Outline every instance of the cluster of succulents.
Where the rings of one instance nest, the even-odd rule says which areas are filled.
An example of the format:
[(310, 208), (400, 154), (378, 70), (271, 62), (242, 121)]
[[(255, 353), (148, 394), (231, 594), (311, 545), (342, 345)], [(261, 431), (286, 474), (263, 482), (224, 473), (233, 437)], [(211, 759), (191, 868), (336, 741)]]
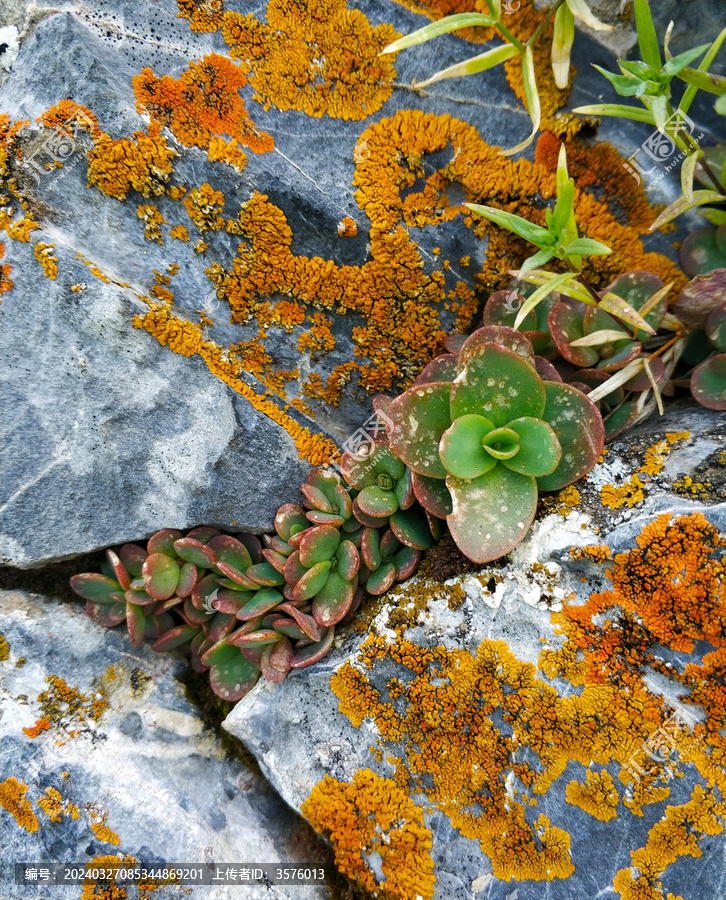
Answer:
[(174, 528), (154, 533), (145, 546), (125, 544), (116, 552), (108, 549), (101, 573), (78, 574), (71, 579), (72, 590), (86, 601), (86, 610), (98, 624), (111, 628), (125, 621), (134, 647), (145, 638), (153, 640), (152, 649), (158, 652), (182, 649), (189, 654), (195, 671), (208, 671), (213, 691), (227, 701), (240, 700), (262, 677), (278, 683), (293, 669), (306, 668), (321, 659), (332, 646), (336, 626), (351, 621), (365, 593), (377, 595), (414, 573), (422, 550), (431, 546), (441, 533), (441, 523), (419, 507), (412, 489), (411, 473), (380, 444), (367, 457), (344, 454), (341, 467), (352, 489), (332, 470), (314, 469), (303, 486), (304, 504), (286, 503), (277, 511), (273, 535), (226, 534), (213, 527), (201, 526), (184, 535)]

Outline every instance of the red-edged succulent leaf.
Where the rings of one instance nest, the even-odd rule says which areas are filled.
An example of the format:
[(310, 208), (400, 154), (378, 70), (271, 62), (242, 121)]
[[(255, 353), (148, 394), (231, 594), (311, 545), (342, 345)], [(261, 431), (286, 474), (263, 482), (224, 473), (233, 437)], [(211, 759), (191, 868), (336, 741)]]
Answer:
[(128, 606), (126, 602), (117, 602), (100, 604), (87, 600), (85, 607), (87, 613), (97, 624), (108, 628), (115, 627), (126, 619)]
[(265, 614), (283, 602), (283, 595), (276, 589), (270, 587), (260, 589), (253, 596), (236, 614), (238, 620), (245, 621), (252, 619)]
[(123, 589), (126, 590), (130, 588), (131, 582), (131, 577), (123, 565), (118, 555), (113, 550), (109, 549), (106, 552), (107, 559), (112, 569), (113, 575)]
[(698, 403), (710, 409), (717, 410), (726, 410), (726, 353), (716, 355), (706, 360), (695, 369), (691, 378), (691, 391)]
[(185, 562), (179, 570), (179, 580), (176, 589), (176, 595), (181, 598), (185, 598), (191, 594), (198, 580), (198, 569), (193, 563)]
[(391, 529), (387, 529), (381, 536), (380, 547), (380, 552), (383, 559), (386, 559), (392, 556), (402, 545)]
[(178, 556), (185, 561), (194, 563), (200, 569), (209, 569), (214, 567), (217, 561), (215, 553), (203, 542), (194, 538), (188, 537), (176, 540), (173, 546)]
[(319, 641), (323, 637), (319, 626), (312, 616), (298, 609), (290, 603), (280, 604), (280, 610), (291, 616), (296, 622), (307, 637), (314, 641)]
[(371, 572), (365, 586), (368, 593), (375, 596), (383, 595), (394, 583), (396, 579), (396, 568), (394, 562), (388, 561), (381, 564), (376, 570)]
[(221, 588), (216, 592), (216, 596), (212, 600), (210, 595), (211, 606), (219, 612), (235, 615), (251, 600), (254, 595), (249, 591), (238, 591)]
[(236, 702), (248, 693), (258, 681), (260, 673), (259, 667), (250, 662), (237, 648), (229, 647), (232, 655), (212, 664), (209, 675), (210, 679), (210, 684), (215, 694), (229, 702)]
[(433, 545), (434, 541), (425, 517), (415, 507), (408, 510), (399, 510), (389, 520), (390, 528), (398, 540), (405, 545), (420, 550), (427, 549)]
[(568, 361), (579, 367), (593, 367), (599, 362), (599, 353), (595, 347), (571, 347), (572, 342), (585, 336), (584, 325), (584, 318), (585, 308), (583, 304), (574, 305), (570, 303), (560, 302), (555, 304), (550, 312), (548, 322), (552, 338), (560, 354)]
[(339, 575), (346, 581), (352, 581), (355, 577), (359, 568), (360, 560), (358, 552), (355, 546), (349, 540), (342, 541), (336, 552), (335, 557), (337, 561), (337, 570)]
[[(217, 570), (225, 575), (228, 580), (234, 584), (249, 590), (256, 590), (258, 586), (257, 582), (252, 581), (246, 574), (238, 570), (230, 564), (222, 561), (218, 561), (215, 567)], [(222, 583), (222, 579), (218, 579)]]
[(581, 392), (569, 385), (546, 382), (547, 401), (543, 418), (554, 430), (562, 450), (562, 457), (555, 471), (537, 479), (538, 489), (547, 491), (558, 490), (570, 484), (590, 471), (602, 454), (605, 436), (603, 421), (595, 405)]
[(331, 647), (333, 642), (335, 629), (331, 627), (320, 641), (309, 645), (303, 648), (295, 650), (292, 662), (291, 667), (296, 669), (305, 668), (319, 661), (328, 652)]
[(335, 512), (333, 505), (329, 500), (323, 491), (311, 484), (303, 484), (300, 489), (312, 507), (322, 512), (331, 513)]
[(143, 563), (142, 575), (146, 592), (157, 600), (166, 600), (175, 593), (180, 578), (180, 568), (175, 559), (162, 553), (151, 553)]
[[(664, 282), (654, 273), (643, 270), (636, 270), (619, 276), (606, 288), (606, 292), (612, 293), (624, 300), (638, 312), (650, 298), (664, 287)], [(664, 296), (653, 309), (646, 313), (644, 320), (655, 330), (659, 328), (667, 309), (667, 297)], [(644, 340), (647, 336), (645, 332), (641, 330), (635, 334), (638, 340)]]
[(199, 627), (184, 624), (175, 627), (163, 634), (152, 644), (151, 649), (155, 652), (163, 652), (170, 651), (191, 642), (194, 637), (201, 633)]
[(293, 552), (293, 548), (285, 541), (277, 535), (269, 536), (265, 535), (264, 537), (270, 549), (271, 549), (287, 558)]
[(726, 293), (726, 268), (719, 268), (706, 275), (698, 275), (683, 287), (678, 297), (673, 310), (679, 320), (688, 325), (702, 326), (713, 309), (723, 304)]
[(287, 674), (291, 667), (294, 656), (294, 651), (291, 643), (287, 637), (283, 637), (277, 643), (266, 647), (261, 659), (261, 670), (264, 677), (273, 683), (279, 683)]
[(218, 581), (216, 575), (210, 573), (197, 582), (190, 596), (192, 603), (197, 610), (202, 610), (205, 606), (209, 607), (209, 599), (211, 594), (217, 590), (218, 586)]
[(398, 503), (398, 507), (402, 509), (407, 509), (411, 507), (416, 500), (413, 488), (413, 472), (407, 467), (405, 467), (404, 475), (397, 481), (394, 491)]
[(459, 353), (458, 360), (458, 370), (459, 374), (468, 366), (472, 359), (476, 359), (484, 346), (493, 343), (514, 353), (532, 363), (534, 355), (532, 346), (528, 339), (520, 332), (505, 326), (492, 325), (480, 328), (467, 337)]
[(186, 598), (178, 597), (180, 596), (176, 595), (165, 601), (161, 601), (156, 607), (155, 614), (161, 614), (183, 603)]
[(333, 513), (326, 513), (315, 510), (311, 510), (306, 513), (307, 519), (316, 525), (327, 525), (337, 527), (343, 525), (345, 521), (343, 517)]
[(414, 572), (421, 558), (421, 552), (409, 547), (402, 547), (394, 556), (395, 576), (397, 581), (401, 581), (410, 577)]
[(122, 564), (132, 578), (140, 577), (142, 571), (143, 563), (148, 554), (145, 549), (136, 544), (126, 543), (119, 550), (118, 555)]
[(348, 611), (352, 602), (356, 587), (355, 583), (343, 579), (338, 572), (332, 572), (323, 587), (313, 599), (312, 608), (312, 615), (314, 619), (320, 626), (329, 627), (339, 623)]
[(308, 570), (300, 561), (299, 556), (299, 551), (295, 551), (288, 559), (284, 571), (285, 579), (288, 585), (295, 586), (301, 578), (305, 575)]
[[(509, 420), (526, 416), (541, 418), (545, 403), (545, 393), (543, 383), (537, 374), (534, 364), (515, 352), (495, 343), (483, 343), (470, 353), (467, 363), (452, 386), (451, 397), (451, 411), (452, 421), (466, 414), (474, 414), (486, 417), (498, 428), (505, 426)], [(460, 360), (467, 349), (465, 344)]]
[(211, 538), (208, 544), (209, 549), (214, 553), (217, 559), (217, 566), (220, 561), (228, 563), (236, 570), (241, 572), (245, 572), (247, 568), (253, 564), (252, 560), (248, 551), (244, 544), (231, 535), (218, 535)]
[(533, 477), (521, 475), (498, 464), (494, 469), (472, 481), (461, 481), (452, 477), (447, 480), (453, 503), (453, 512), (447, 518), (450, 533), (460, 550), (473, 561), (480, 564), (490, 562), (510, 552), (525, 536), (535, 515), (537, 502), (537, 484)]
[(262, 545), (258, 537), (254, 535), (246, 533), (240, 533), (236, 536), (246, 548), (254, 565), (262, 561), (262, 557), (261, 553)]
[(331, 562), (326, 560), (322, 562), (314, 564), (300, 579), (294, 587), (293, 594), (295, 600), (307, 600), (315, 596), (325, 585), (329, 577), (332, 566)]
[(519, 450), (513, 458), (501, 460), (501, 464), (512, 471), (528, 476), (541, 477), (555, 471), (562, 457), (562, 449), (555, 433), (549, 424), (539, 419), (527, 417), (514, 420), (508, 424), (508, 428), (516, 432), (519, 437)]
[(187, 598), (184, 602), (182, 609), (182, 616), (187, 624), (194, 625), (206, 625), (211, 618), (212, 613), (206, 608), (197, 608), (192, 602), (191, 598)]
[(220, 640), (231, 632), (237, 623), (236, 616), (233, 614), (218, 612), (213, 617), (208, 627), (208, 636), (215, 642)]
[(147, 544), (147, 554), (162, 553), (173, 558), (177, 558), (174, 546), (174, 542), (183, 537), (182, 532), (176, 529), (162, 529), (154, 534), (149, 540)]
[(206, 544), (214, 537), (220, 535), (220, 531), (216, 528), (212, 526), (198, 526), (190, 531), (189, 533), (185, 536)]
[(726, 351), (726, 303), (711, 311), (706, 323), (706, 333), (710, 342), (719, 351)]
[(611, 373), (623, 368), (640, 355), (642, 346), (639, 342), (633, 341), (618, 341), (611, 345), (606, 345), (600, 348), (600, 353), (608, 353), (598, 362), (597, 367), (608, 373)]
[(144, 633), (146, 622), (146, 617), (143, 607), (128, 603), (126, 618), (128, 630), (131, 640), (133, 646), (136, 647), (140, 645), (144, 637)]
[(383, 488), (376, 484), (372, 484), (362, 489), (357, 498), (358, 508), (366, 515), (375, 518), (384, 518), (393, 514), (398, 508), (398, 502), (394, 490)]
[(350, 495), (343, 485), (340, 484), (335, 486), (334, 491), (339, 514), (344, 520), (348, 520), (352, 515), (352, 501)]
[(366, 514), (360, 507), (358, 503), (358, 498), (356, 497), (353, 501), (353, 515), (358, 522), (365, 527), (371, 527), (376, 528), (381, 527), (387, 523), (387, 517), (374, 517)]
[(71, 589), (82, 598), (96, 604), (109, 604), (124, 601), (124, 592), (119, 582), (99, 573), (86, 573), (73, 576), (70, 580)]
[(413, 386), (418, 386), (429, 383), (436, 382), (452, 382), (456, 376), (458, 371), (457, 364), (457, 358), (458, 354), (449, 353), (438, 356), (427, 365), (419, 374), (412, 383)]
[(389, 405), (388, 415), (393, 424), (389, 439), (389, 445), (393, 453), (409, 467), (413, 472), (431, 477), (443, 478), (447, 475), (437, 451), (442, 433), (451, 425), (450, 404), (452, 382), (433, 382), (421, 386), (409, 388)]
[(444, 527), (444, 520), (433, 515), (428, 510), (424, 510), (424, 512), (430, 531), (435, 542), (440, 540), (442, 536)]
[(258, 629), (258, 630), (245, 634), (238, 632), (227, 638), (227, 644), (241, 647), (246, 646), (252, 647), (275, 643), (282, 638), (282, 634), (272, 629)]
[(543, 381), (562, 381), (562, 378), (557, 370), (550, 361), (540, 356), (536, 356), (534, 361), (537, 373)]
[(430, 513), (444, 519), (452, 511), (450, 494), (444, 480), (430, 478), (414, 473), (413, 478), (414, 493), (419, 503)]
[(125, 592), (124, 596), (127, 603), (142, 607), (148, 607), (152, 606), (158, 602), (157, 599), (148, 594), (145, 590), (129, 589), (131, 590)]
[(380, 548), (380, 530), (376, 528), (366, 528), (363, 533), (361, 544), (361, 556), (364, 563), (370, 570), (374, 570), (380, 566), (382, 559)]
[(679, 253), (681, 266), (688, 276), (692, 277), (701, 274), (707, 274), (717, 268), (721, 268), (726, 258), (726, 228), (722, 225), (717, 229), (708, 227), (699, 229), (687, 235), (681, 244)]
[(447, 351), (452, 354), (458, 355), (468, 336), (464, 334), (447, 335), (444, 340), (444, 345)]
[(248, 579), (257, 585), (268, 587), (279, 585), (284, 583), (284, 575), (268, 562), (264, 562), (250, 566), (245, 573)]
[(340, 533), (337, 528), (325, 525), (308, 529), (300, 542), (299, 557), (301, 564), (308, 568), (322, 562), (331, 560), (341, 541)]
[(294, 619), (290, 618), (277, 618), (272, 623), (272, 627), (273, 627), (282, 634), (290, 638), (297, 640), (304, 638), (306, 635)]
[(285, 566), (288, 560), (288, 557), (269, 549), (263, 549), (262, 553), (266, 561), (276, 569), (279, 573), (284, 573)]

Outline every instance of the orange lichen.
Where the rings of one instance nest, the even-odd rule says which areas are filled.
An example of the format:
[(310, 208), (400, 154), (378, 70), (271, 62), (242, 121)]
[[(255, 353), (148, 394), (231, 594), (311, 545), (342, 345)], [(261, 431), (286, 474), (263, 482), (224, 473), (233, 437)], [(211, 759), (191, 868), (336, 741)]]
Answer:
[(390, 58), (378, 56), (382, 49), (400, 36), (392, 26), (385, 24), (372, 28), (363, 12), (348, 9), (345, 0), (271, 0), (267, 8), (267, 24), (260, 22), (250, 14), (246, 16), (236, 12), (226, 12), (223, 17), (222, 34), (229, 47), (230, 55), (240, 60), (255, 92), (253, 96), (268, 110), (272, 104), (282, 111), (295, 110), (317, 117), (327, 115), (348, 120), (360, 120), (379, 110), (392, 93), (391, 83), (397, 75)]
[(103, 820), (99, 822), (91, 822), (91, 829), (98, 839), (104, 842), (110, 843), (117, 846), (120, 842), (120, 837), (106, 825), (106, 818), (103, 818)]
[(226, 135), (257, 153), (263, 153), (274, 149), (274, 142), (271, 136), (257, 129), (249, 116), (239, 90), (248, 83), (243, 69), (228, 58), (213, 53), (196, 62), (191, 62), (188, 69), (177, 80), (169, 76), (157, 77), (150, 68), (145, 68), (141, 75), (132, 78), (139, 111), (148, 113), (154, 122), (169, 128), (183, 145), (209, 149), (212, 138)]
[(580, 548), (571, 548), (569, 552), (570, 557), (574, 560), (578, 560), (589, 559), (599, 564), (601, 564), (611, 559), (612, 555), (609, 547), (605, 545), (588, 545)]
[(180, 240), (187, 243), (190, 239), (187, 228), (183, 225), (175, 225), (170, 230), (170, 236), (174, 239)]
[(79, 819), (80, 814), (77, 806), (69, 801), (64, 802), (60, 793), (54, 787), (47, 787), (44, 796), (40, 798), (36, 801), (38, 805), (53, 823), (61, 822), (64, 816), (68, 816), (74, 820)]
[(347, 237), (356, 236), (358, 229), (357, 224), (353, 218), (346, 216), (338, 223), (337, 230), (338, 235), (342, 237)]
[(678, 493), (702, 499), (708, 499), (709, 495), (709, 488), (712, 486), (710, 482), (698, 482), (688, 475), (684, 475), (681, 479), (677, 480), (673, 483), (674, 490)]
[(204, 33), (213, 32), (219, 28), (221, 16), (224, 11), (224, 0), (177, 0), (179, 10), (178, 17), (190, 19), (190, 28), (196, 32)]
[[(80, 900), (125, 900), (127, 894), (126, 889), (116, 884), (115, 876), (107, 880), (88, 878), (84, 880)], [(127, 855), (123, 860), (118, 856), (98, 856), (86, 863), (87, 870), (105, 870), (123, 868), (132, 868), (139, 863), (133, 858)], [(140, 895), (140, 900), (144, 900), (141, 883), (139, 883)]]
[(67, 99), (59, 102), (40, 115), (36, 121), (47, 128), (52, 128), (62, 133), (85, 131), (95, 138), (102, 134), (95, 116), (88, 108), (71, 100)]
[(619, 796), (612, 777), (608, 771), (604, 769), (598, 773), (588, 768), (586, 775), (586, 780), (584, 784), (573, 780), (567, 785), (566, 796), (567, 802), (580, 808), (601, 821), (608, 821), (617, 816), (616, 808), (619, 801)]
[[(381, 778), (369, 769), (361, 769), (356, 772), (352, 784), (338, 781), (327, 775), (313, 789), (301, 810), (316, 830), (330, 839), (334, 848), (336, 864), (343, 873), (383, 900), (431, 900), (435, 887), (434, 864), (429, 851), (432, 846), (431, 832), (423, 824), (423, 813), (392, 780)], [(366, 858), (373, 854), (379, 855), (385, 879), (379, 884)]]
[(58, 259), (52, 254), (56, 244), (47, 244), (39, 241), (34, 248), (34, 254), (36, 258), (40, 263), (43, 269), (44, 276), (52, 280), (56, 280), (58, 269)]
[(9, 657), (9, 653), (10, 649), (9, 644), (7, 640), (4, 635), (0, 633), (0, 662), (6, 661)]
[(170, 197), (175, 200), (180, 200), (185, 196), (187, 189), (186, 187), (180, 185), (176, 185), (169, 188), (168, 192)]
[(328, 319), (323, 313), (316, 313), (309, 317), (313, 327), (298, 337), (298, 349), (300, 353), (309, 352), (312, 358), (316, 359), (318, 353), (326, 353), (335, 348), (335, 340), (329, 328), (333, 323), (332, 319)]
[(223, 138), (215, 136), (210, 139), (208, 150), (208, 158), (210, 162), (219, 161), (223, 162), (234, 168), (237, 172), (241, 173), (246, 165), (247, 157), (243, 150), (237, 146), (237, 140), (233, 140), (227, 141)]
[(50, 729), (51, 725), (48, 719), (44, 718), (36, 720), (35, 726), (30, 726), (22, 729), (25, 734), (32, 739), (37, 738), (41, 733)]
[(646, 450), (644, 464), (639, 468), (638, 472), (651, 476), (655, 476), (661, 472), (670, 452), (672, 444), (690, 438), (690, 433), (686, 431), (674, 433), (666, 433), (664, 440), (658, 442)]
[(210, 230), (219, 230), (224, 227), (224, 221), (218, 212), (223, 209), (225, 201), (224, 194), (220, 191), (215, 190), (209, 183), (205, 182), (199, 188), (195, 188), (183, 199), (183, 204), (190, 218), (200, 232), (205, 233)]
[[(2, 264), (0, 267), (0, 294), (8, 292), (12, 289), (13, 283), (9, 276), (12, 269), (11, 264)], [(4, 244), (0, 241), (0, 260), (4, 255), (5, 249)]]
[(608, 483), (602, 487), (600, 493), (600, 498), (603, 505), (614, 510), (618, 509), (626, 505), (630, 508), (643, 501), (645, 495), (643, 490), (646, 483), (641, 480), (637, 474), (633, 474), (630, 478), (621, 485), (617, 487)]
[(24, 783), (19, 781), (13, 776), (0, 783), (0, 805), (15, 818), (19, 826), (29, 832), (38, 831), (39, 823), (32, 809), (31, 803), (24, 798), (29, 787)]
[(151, 241), (155, 241), (160, 244), (163, 244), (161, 225), (167, 222), (157, 207), (151, 204), (144, 204), (137, 207), (137, 215), (144, 223), (144, 232), (146, 240)]
[(157, 124), (152, 122), (147, 133), (137, 131), (129, 137), (114, 140), (107, 134), (101, 133), (88, 155), (88, 186), (94, 186), (107, 195), (123, 201), (131, 189), (141, 193), (145, 198), (162, 196), (167, 189), (173, 170), (172, 161), (178, 154), (173, 148), (169, 147)]

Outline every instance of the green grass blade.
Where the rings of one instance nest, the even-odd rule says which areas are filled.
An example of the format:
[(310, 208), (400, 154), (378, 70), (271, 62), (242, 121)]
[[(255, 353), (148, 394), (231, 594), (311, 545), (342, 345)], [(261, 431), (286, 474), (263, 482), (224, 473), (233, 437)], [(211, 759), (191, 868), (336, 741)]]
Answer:
[(416, 84), (420, 89), (439, 81), (451, 78), (465, 76), (489, 69), (519, 54), (519, 50), (513, 45), (507, 44), (494, 48), (484, 53), (452, 66), (438, 72), (430, 78)]
[(639, 45), (643, 61), (660, 70), (662, 64), (660, 55), (658, 42), (649, 5), (648, 0), (634, 0), (633, 6), (634, 8)]
[(619, 104), (597, 104), (593, 105), (588, 105), (575, 108), (573, 112), (584, 115), (607, 116), (611, 116), (625, 118), (650, 124), (655, 124), (652, 116), (648, 110), (638, 108)]
[(462, 28), (479, 26), (488, 27), (495, 24), (495, 20), (488, 16), (478, 13), (463, 13), (445, 17), (395, 41), (384, 48), (379, 55), (398, 52), (413, 46), (424, 43), (439, 36)]

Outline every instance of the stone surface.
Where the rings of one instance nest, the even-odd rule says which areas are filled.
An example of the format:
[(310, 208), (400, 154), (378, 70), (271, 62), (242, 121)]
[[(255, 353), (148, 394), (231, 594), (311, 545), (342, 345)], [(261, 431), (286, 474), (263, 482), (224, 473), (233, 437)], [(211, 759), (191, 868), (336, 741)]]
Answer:
[[(84, 863), (101, 856), (129, 854), (140, 863), (175, 862), (222, 863), (315, 861), (316, 847), (307, 829), (259, 775), (225, 753), (175, 679), (181, 665), (169, 656), (156, 656), (146, 647), (133, 652), (124, 634), (99, 628), (75, 604), (61, 604), (25, 592), (0, 592), (0, 616), (3, 640), (0, 644), (0, 748), (3, 783), (12, 778), (28, 786), (26, 797), (38, 826), (34, 831), (24, 829), (1, 807), (2, 854), (0, 893), (5, 900), (79, 897), (81, 886), (15, 886), (15, 862)], [(316, 900), (328, 896), (327, 888), (313, 886), (268, 888), (261, 885), (192, 887), (190, 897), (271, 897)], [(55, 795), (57, 822), (39, 805)], [(179, 896), (179, 889), (162, 888), (154, 896)]]
[[(724, 474), (726, 423), (722, 415), (679, 403), (634, 432), (632, 439), (612, 448), (579, 488), (579, 496), (546, 501), (527, 539), (504, 561), (439, 584), (418, 576), (367, 608), (319, 665), (291, 675), (278, 686), (260, 683), (235, 708), (224, 725), (253, 751), (266, 775), (290, 805), (299, 810), (325, 776), (349, 784), (361, 768), (406, 785), (432, 836), (437, 899), (462, 900), (473, 898), (579, 900), (637, 895), (613, 890), (613, 879), (638, 862), (631, 854), (643, 847), (669, 806), (681, 806), (700, 785), (716, 801), (724, 797), (697, 772), (693, 760), (706, 745), (692, 731), (706, 718), (702, 707), (682, 702), (690, 690), (666, 674), (700, 660), (726, 639), (715, 612), (711, 644), (700, 640), (691, 654), (687, 640), (677, 648), (655, 642), (652, 663), (636, 673), (635, 680), (604, 674), (594, 664), (587, 681), (602, 681), (602, 696), (594, 689), (594, 734), (607, 727), (626, 745), (589, 759), (577, 731), (584, 713), (568, 712), (564, 734), (535, 747), (533, 737), (544, 714), (562, 722), (553, 695), (577, 701), (583, 685), (561, 675), (550, 678), (540, 666), (540, 651), (564, 646), (557, 615), (568, 596), (581, 605), (590, 595), (613, 587), (601, 565), (571, 558), (569, 548), (605, 544), (615, 553), (632, 551), (643, 528), (665, 512), (677, 517), (699, 512), (726, 534), (726, 484), (707, 483), (703, 473)], [(509, 668), (508, 701), (522, 689), (512, 668), (518, 662), (529, 664), (524, 683), (534, 676), (542, 691), (554, 690), (544, 713), (538, 691), (521, 693), (522, 708), (493, 699), (494, 710), (479, 717), (480, 745), (471, 738), (472, 689), (470, 682), (447, 694), (456, 672), (466, 672), (479, 647), (501, 640), (499, 674)], [(655, 872), (664, 889), (651, 897), (680, 896), (719, 900), (725, 893), (723, 807), (709, 837), (698, 833), (698, 849)], [(492, 768), (500, 772), (496, 802), (517, 813), (524, 793), (537, 800), (537, 806), (524, 805), (523, 842), (514, 836), (516, 820), (483, 816), (501, 837), (497, 870), (491, 843), (486, 854), (477, 840), (466, 838), (456, 794)], [(652, 786), (669, 789), (634, 812), (631, 799), (640, 786), (633, 774), (654, 765), (647, 755), (661, 731), (657, 716), (643, 724), (643, 702), (658, 706), (665, 697), (662, 718), (681, 715), (680, 761), (659, 769)], [(554, 853), (551, 880), (525, 874), (529, 842), (543, 852), (540, 813), (570, 837), (564, 859), (575, 866), (569, 877), (559, 877)], [(596, 775), (607, 769), (619, 798), (610, 821), (600, 820), (570, 801), (571, 784)], [(460, 665), (428, 680), (417, 677), (416, 661), (394, 663), (389, 654), (405, 640), (426, 648), (446, 647), (450, 659), (457, 653)], [(519, 780), (524, 767), (542, 773), (558, 746), (572, 745), (568, 762), (548, 775), (546, 790), (534, 790)], [(622, 487), (635, 473), (644, 485), (642, 497), (615, 510), (602, 505), (603, 486)], [(603, 652), (603, 672), (609, 662), (604, 622), (612, 620), (618, 636), (617, 607), (614, 616), (606, 610), (594, 619), (593, 653)], [(654, 557), (650, 581), (634, 582), (643, 590), (645, 617), (664, 557)], [(363, 639), (380, 636), (379, 657), (365, 660)], [(373, 687), (368, 695), (344, 687), (356, 673)], [(699, 601), (696, 588), (686, 591), (682, 622)], [(496, 756), (492, 753), (487, 721), (502, 733)], [(464, 810), (480, 816), (490, 794), (482, 787), (480, 802)], [(417, 752), (423, 754), (416, 785), (411, 778)], [(642, 470), (660, 452), (661, 471)], [(480, 688), (479, 707), (498, 693)], [(722, 768), (713, 766), (723, 791), (726, 782)], [(378, 703), (388, 711), (375, 720), (372, 711)], [(516, 721), (518, 741), (506, 743)], [(440, 803), (432, 795), (434, 783), (441, 789)], [(424, 674), (432, 667), (431, 659), (421, 664)], [(415, 680), (418, 700), (408, 690)], [(721, 572), (721, 610), (725, 589)]]
[[(0, 561), (25, 568), (131, 539), (140, 540), (162, 527), (188, 528), (203, 522), (256, 531), (270, 527), (276, 506), (294, 498), (307, 470), (289, 434), (214, 376), (200, 359), (174, 355), (131, 323), (146, 307), (137, 297), (154, 289), (155, 277), (170, 278), (177, 314), (199, 323), (201, 308), (215, 321), (203, 333), (223, 347), (257, 337), (257, 325), (231, 325), (205, 271), (215, 262), (229, 268), (240, 240), (222, 230), (204, 235), (211, 249), (202, 256), (193, 251), (198, 235), (179, 202), (131, 192), (124, 203), (86, 187), (88, 138), (81, 133), (65, 146), (51, 130), (38, 129), (35, 119), (60, 100), (70, 98), (90, 109), (114, 140), (148, 127), (148, 119), (137, 112), (131, 79), (149, 65), (157, 75), (181, 76), (191, 60), (228, 51), (220, 33), (192, 32), (174, 0), (142, 4), (135, 0), (41, 0), (32, 7), (3, 0), (0, 9), (8, 28), (20, 30), (21, 48), (2, 87), (0, 109), (14, 119), (31, 121), (22, 134), (24, 161), (16, 177), (40, 226), (26, 242), (6, 239), (3, 265), (10, 265), (14, 286), (2, 303), (3, 427)], [(208, 182), (226, 195), (225, 215), (232, 218), (257, 189), (283, 210), (293, 233), (292, 252), (358, 267), (370, 260), (372, 225), (358, 206), (354, 190), (355, 154), (366, 126), (415, 107), (469, 121), (490, 144), (514, 143), (526, 137), (530, 123), (499, 68), (481, 77), (444, 82), (419, 95), (409, 83), (461, 59), (468, 47), (451, 35), (399, 56), (393, 95), (368, 120), (354, 121), (261, 107), (248, 85), (241, 91), (251, 116), (275, 141), (275, 152), (251, 153), (241, 174), (228, 165), (210, 162), (203, 150), (181, 146), (168, 131), (163, 132), (177, 152), (173, 182), (190, 186)], [(451, 270), (438, 269), (448, 288), (473, 285), (473, 269), (455, 263), (469, 254), (476, 265), (483, 253), (459, 217), (452, 221), (411, 229), (424, 273), (433, 273), (440, 260), (451, 259)], [(300, 324), (289, 333), (270, 325), (265, 345), (276, 369), (326, 376), (357, 357), (352, 337), (360, 316), (334, 316), (335, 349), (321, 360), (297, 350)], [(335, 409), (318, 402), (315, 421), (298, 408), (286, 410), (292, 422), (342, 443), (370, 414), (370, 401), (355, 391), (355, 376)], [(612, 65), (610, 54), (583, 34), (576, 43), (573, 103), (594, 102), (608, 85), (588, 64)], [(422, 18), (394, 2), (356, 4), (374, 26), (389, 22), (403, 33), (421, 25)], [(629, 155), (647, 135), (636, 122), (603, 123), (602, 134)], [(165, 218), (163, 246), (145, 237), (136, 206), (153, 202)], [(59, 271), (55, 281), (42, 275), (37, 242), (52, 244)], [(653, 199), (670, 200), (679, 190), (677, 177), (661, 181)], [(648, 248), (670, 253), (673, 236), (649, 236)], [(341, 239), (337, 229), (346, 215), (357, 221), (358, 234)], [(187, 244), (168, 235), (172, 223), (189, 225), (191, 239)], [(251, 373), (244, 381), (261, 398), (267, 388)], [(415, 328), (401, 350), (420, 344)], [(288, 385), (288, 399), (300, 395), (300, 382)], [(454, 314), (441, 310), (441, 323), (450, 328)], [(181, 266), (177, 276), (167, 275), (174, 262)], [(228, 2), (226, 7), (247, 12), (246, 6)]]

